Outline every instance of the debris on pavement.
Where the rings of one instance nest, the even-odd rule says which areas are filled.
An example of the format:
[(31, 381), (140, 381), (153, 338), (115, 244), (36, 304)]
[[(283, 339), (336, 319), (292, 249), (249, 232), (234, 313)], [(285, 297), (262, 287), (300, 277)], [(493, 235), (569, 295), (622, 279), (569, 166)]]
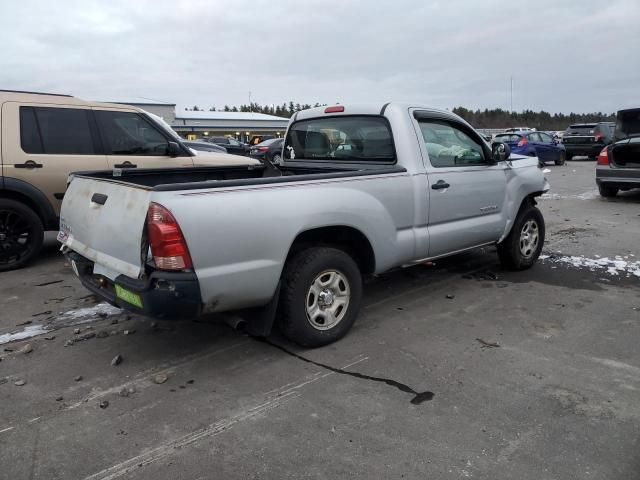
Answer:
[(17, 351), (17, 353), (26, 354), (28, 354), (32, 352), (33, 350), (33, 348), (31, 344), (27, 343)]
[[(16, 326), (23, 326), (31, 324), (32, 322), (31, 320), (27, 320), (20, 323), (16, 324)], [(35, 314), (31, 316), (36, 316), (41, 314)]]
[(477, 341), (481, 344), (481, 348), (498, 348), (501, 346), (496, 342), (489, 342), (484, 340), (480, 338), (476, 338), (476, 342)]
[(61, 401), (63, 400), (63, 396), (58, 396), (54, 399), (57, 401)]
[(75, 377), (74, 380), (74, 381), (78, 382), (82, 380), (83, 378), (83, 376), (81, 375), (79, 375)]
[(14, 385), (19, 386), (24, 386), (26, 383), (26, 381), (22, 379), (20, 379), (16, 381), (15, 380)]
[[(45, 311), (33, 314), (30, 316), (34, 317), (46, 315), (51, 315), (52, 313), (52, 311), (50, 310), (46, 310), (48, 311)], [(28, 322), (23, 322), (22, 324), (18, 324), (18, 326), (28, 324), (32, 322), (30, 321), (26, 321)]]
[(156, 374), (153, 379), (154, 383), (158, 384), (162, 384), (166, 382), (168, 380), (168, 376), (166, 374), (160, 373), (161, 374)]
[(112, 366), (116, 366), (122, 363), (123, 359), (123, 357), (119, 354), (112, 359), (111, 364)]
[(455, 297), (455, 295), (451, 294), (446, 294), (446, 298), (449, 299), (454, 299)]
[(72, 346), (74, 343), (75, 342), (71, 339), (69, 339), (65, 341), (64, 346), (65, 347)]
[(99, 403), (99, 407), (102, 409), (106, 409), (109, 405), (109, 402), (106, 400), (103, 401)]
[(123, 333), (125, 335), (130, 335), (135, 333), (135, 329), (127, 329), (129, 330), (124, 330)]
[(44, 339), (48, 341), (53, 340), (57, 337), (55, 335), (51, 335), (49, 336), (45, 336)]
[(80, 330), (81, 332), (80, 328), (75, 328), (73, 331), (74, 334), (80, 334)]
[(54, 284), (61, 283), (65, 280), (55, 280), (47, 282), (46, 282), (34, 285), (38, 287), (51, 285)]

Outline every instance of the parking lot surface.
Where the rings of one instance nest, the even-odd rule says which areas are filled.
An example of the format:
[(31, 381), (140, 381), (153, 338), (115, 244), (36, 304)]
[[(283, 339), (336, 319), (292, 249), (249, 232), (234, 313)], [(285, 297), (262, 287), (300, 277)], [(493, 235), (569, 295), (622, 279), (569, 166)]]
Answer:
[(275, 335), (266, 342), (253, 339), (231, 328), (232, 319), (204, 318), (196, 322), (156, 322), (100, 304), (82, 288), (50, 238), (44, 255), (26, 269), (0, 274), (0, 477), (15, 479), (133, 479), (348, 478), (639, 479), (640, 465), (640, 297), (639, 192), (625, 192), (608, 201), (597, 196), (593, 162), (573, 161), (562, 167), (547, 167), (552, 190), (539, 201), (548, 226), (543, 258), (532, 270), (514, 273), (501, 270), (493, 247), (367, 280), (364, 309), (351, 332), (343, 340), (322, 349), (303, 350)]

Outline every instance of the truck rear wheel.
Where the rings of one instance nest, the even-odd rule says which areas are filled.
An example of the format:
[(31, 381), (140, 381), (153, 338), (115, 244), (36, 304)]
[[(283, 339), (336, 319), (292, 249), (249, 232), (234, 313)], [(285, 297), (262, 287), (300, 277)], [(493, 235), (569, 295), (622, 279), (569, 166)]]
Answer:
[(358, 314), (362, 296), (362, 278), (360, 270), (351, 256), (339, 249), (326, 247), (313, 247), (297, 253), (286, 265), (281, 293), (281, 313), (279, 324), (282, 333), (290, 340), (304, 347), (317, 347), (329, 344), (342, 338), (351, 328)]
[(601, 196), (607, 198), (611, 198), (616, 196), (619, 190), (618, 188), (610, 186), (599, 184), (601, 185), (598, 185), (599, 192)]
[(510, 233), (498, 246), (498, 252), (499, 258), (503, 266), (509, 269), (516, 270), (523, 270), (529, 268), (535, 264), (542, 250), (545, 237), (545, 228), (544, 219), (539, 209), (533, 206), (527, 206), (522, 208), (517, 217)]
[(9, 199), (0, 199), (0, 272), (20, 268), (27, 264), (41, 249), (44, 233), (42, 222), (36, 213), (30, 208), (22, 203)]

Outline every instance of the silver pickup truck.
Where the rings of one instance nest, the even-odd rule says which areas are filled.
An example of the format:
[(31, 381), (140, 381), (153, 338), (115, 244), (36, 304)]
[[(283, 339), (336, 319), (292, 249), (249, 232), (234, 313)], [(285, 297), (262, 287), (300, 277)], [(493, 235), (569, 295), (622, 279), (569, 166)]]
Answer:
[(496, 243), (500, 260), (507, 268), (524, 269), (535, 264), (544, 243), (545, 225), (534, 199), (550, 188), (534, 157), (513, 158), (505, 144), (488, 145), (469, 124), (449, 112), (414, 105), (390, 103), (382, 105), (329, 106), (299, 112), (291, 119), (283, 147), (283, 164), (276, 169), (271, 164), (198, 168), (188, 170), (100, 171), (73, 175), (62, 205), (59, 239), (77, 275), (88, 289), (118, 307), (158, 318), (187, 318), (211, 312), (238, 311), (248, 319), (249, 332), (267, 336), (275, 320), (286, 337), (309, 348), (324, 345), (345, 336), (357, 317), (362, 297), (362, 277)]

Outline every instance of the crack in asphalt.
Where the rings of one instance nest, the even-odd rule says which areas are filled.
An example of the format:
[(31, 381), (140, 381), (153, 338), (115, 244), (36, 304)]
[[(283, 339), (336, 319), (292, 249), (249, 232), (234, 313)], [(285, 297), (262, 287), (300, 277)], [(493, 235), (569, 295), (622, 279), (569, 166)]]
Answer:
[(409, 386), (395, 380), (381, 377), (376, 377), (356, 372), (347, 371), (343, 369), (330, 366), (307, 358), (295, 353), (280, 345), (272, 342), (265, 338), (254, 337), (255, 340), (265, 343), (287, 354), (304, 362), (312, 364), (335, 373), (375, 382), (380, 382), (395, 388), (405, 393), (409, 393), (415, 396), (410, 401), (411, 404), (418, 405), (433, 399), (434, 393), (430, 391), (418, 392)]

